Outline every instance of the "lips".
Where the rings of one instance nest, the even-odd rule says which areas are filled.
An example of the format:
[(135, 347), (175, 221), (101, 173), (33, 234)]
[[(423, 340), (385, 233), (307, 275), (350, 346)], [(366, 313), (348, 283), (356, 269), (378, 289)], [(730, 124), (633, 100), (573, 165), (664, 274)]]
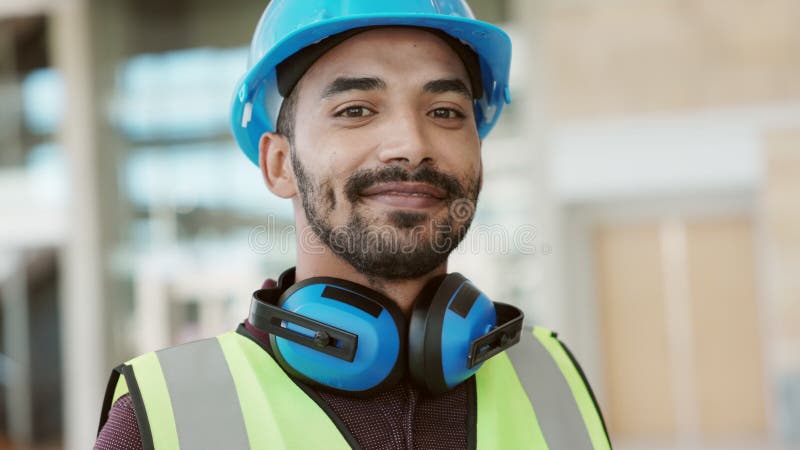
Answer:
[(361, 192), (360, 196), (371, 203), (382, 205), (386, 207), (413, 210), (422, 210), (441, 207), (445, 198), (447, 198), (447, 192), (428, 183), (416, 182), (387, 182), (371, 186)]
[(390, 182), (388, 183), (381, 183), (368, 188), (362, 191), (361, 195), (366, 197), (377, 196), (388, 196), (392, 195), (399, 196), (404, 196), (430, 198), (438, 200), (444, 200), (447, 196), (445, 191), (432, 185), (426, 183), (412, 182)]

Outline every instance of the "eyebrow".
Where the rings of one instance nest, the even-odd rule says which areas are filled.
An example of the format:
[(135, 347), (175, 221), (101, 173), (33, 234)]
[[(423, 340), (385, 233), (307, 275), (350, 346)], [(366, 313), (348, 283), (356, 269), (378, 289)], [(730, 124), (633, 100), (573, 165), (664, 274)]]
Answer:
[(473, 98), (472, 94), (465, 83), (461, 79), (455, 78), (450, 79), (440, 79), (431, 81), (425, 84), (423, 88), (424, 92), (437, 94), (440, 93), (453, 92), (462, 95), (472, 102)]
[(339, 77), (327, 86), (323, 93), (322, 98), (326, 98), (337, 95), (350, 90), (360, 90), (364, 91), (384, 89), (387, 85), (382, 79), (373, 77), (358, 77), (354, 78), (348, 77)]

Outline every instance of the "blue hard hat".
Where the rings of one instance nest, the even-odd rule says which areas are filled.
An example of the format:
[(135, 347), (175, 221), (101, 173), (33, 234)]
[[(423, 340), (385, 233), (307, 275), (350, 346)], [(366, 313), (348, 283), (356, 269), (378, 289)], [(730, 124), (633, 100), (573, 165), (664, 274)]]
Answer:
[(272, 0), (261, 17), (251, 43), (247, 72), (237, 86), (232, 103), (231, 124), (234, 137), (248, 158), (258, 166), (258, 144), (263, 133), (274, 130), (283, 98), (278, 89), (276, 66), (297, 52), (328, 37), (356, 28), (380, 26), (411, 26), (438, 29), (466, 44), (478, 55), (483, 86), (483, 96), (474, 101), (477, 129), (481, 138), (485, 137), (497, 121), (505, 103), (511, 102), (508, 84), (511, 55), (511, 40), (503, 30), (491, 24), (476, 20), (465, 0)]

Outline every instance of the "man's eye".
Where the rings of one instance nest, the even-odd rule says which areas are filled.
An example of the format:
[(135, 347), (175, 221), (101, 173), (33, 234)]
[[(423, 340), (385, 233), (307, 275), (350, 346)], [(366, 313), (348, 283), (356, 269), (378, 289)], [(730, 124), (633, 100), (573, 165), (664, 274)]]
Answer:
[(342, 117), (357, 118), (366, 117), (374, 114), (374, 112), (365, 107), (361, 106), (351, 106), (344, 109), (336, 113), (336, 117)]
[(458, 119), (463, 118), (466, 116), (459, 111), (451, 108), (437, 108), (429, 113), (433, 118), (440, 119)]

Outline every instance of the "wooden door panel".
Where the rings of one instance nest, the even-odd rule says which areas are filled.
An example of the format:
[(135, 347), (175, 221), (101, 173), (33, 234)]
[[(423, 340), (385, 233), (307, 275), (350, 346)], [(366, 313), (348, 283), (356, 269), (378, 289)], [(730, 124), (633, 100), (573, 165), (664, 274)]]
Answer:
[(664, 322), (663, 284), (658, 229), (655, 224), (642, 224), (598, 228), (595, 236), (596, 274), (598, 289), (604, 375), (608, 397), (608, 420), (612, 435), (634, 437), (669, 436), (673, 434), (675, 414), (672, 399), (667, 337)]
[(756, 435), (766, 432), (763, 365), (757, 299), (755, 256), (752, 227), (747, 218), (721, 218), (690, 223), (687, 227), (687, 249), (694, 335), (700, 427), (705, 435)]

